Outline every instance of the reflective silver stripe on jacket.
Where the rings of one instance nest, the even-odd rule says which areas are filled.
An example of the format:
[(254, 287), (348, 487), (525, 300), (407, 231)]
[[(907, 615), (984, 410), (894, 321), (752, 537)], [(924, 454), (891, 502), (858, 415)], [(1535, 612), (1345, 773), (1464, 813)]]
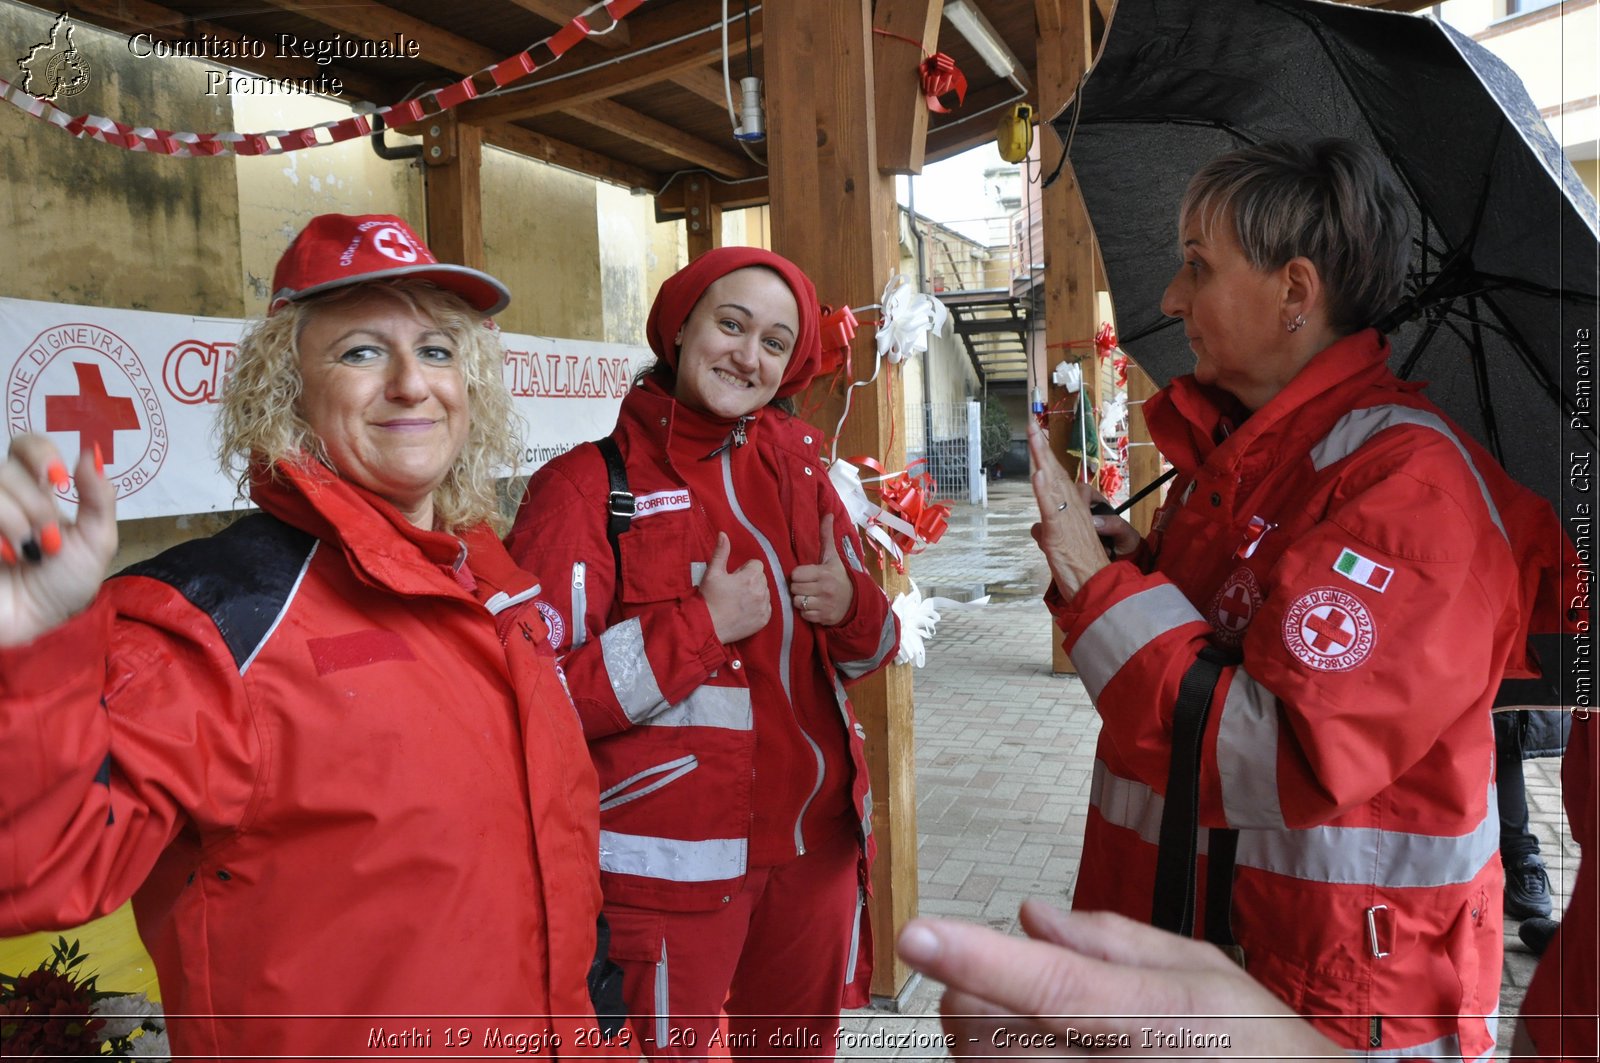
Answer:
[[(1489, 786), (1486, 817), (1469, 833), (1457, 836), (1435, 836), (1361, 827), (1324, 826), (1284, 830), (1241, 829), (1236, 860), (1239, 865), (1307, 881), (1346, 885), (1374, 885), (1386, 888), (1437, 887), (1470, 882), (1498, 852), (1499, 825), (1493, 784)], [(1163, 798), (1141, 782), (1117, 777), (1097, 758), (1091, 790), (1091, 804), (1108, 823), (1134, 831), (1149, 845), (1158, 845)]]
[(714, 727), (732, 730), (749, 731), (754, 726), (750, 688), (739, 687), (733, 688), (702, 685), (696, 689), (684, 700), (638, 722), (642, 725), (679, 727), (686, 726)]
[(1097, 701), (1106, 684), (1138, 651), (1161, 635), (1184, 624), (1204, 620), (1201, 615), (1174, 584), (1161, 584), (1126, 598), (1109, 608), (1090, 624), (1071, 650), (1072, 660), (1092, 699)]
[[(699, 767), (696, 755), (690, 754), (640, 771), (608, 788), (599, 794), (599, 810), (603, 812), (659, 790)], [(629, 789), (646, 780), (654, 780), (635, 789)]]
[(836, 669), (849, 678), (857, 678), (870, 672), (882, 664), (897, 648), (896, 633), (893, 610), (886, 614), (878, 646), (871, 657), (856, 661), (836, 662)]
[(1279, 725), (1276, 695), (1256, 681), (1241, 665), (1234, 670), (1232, 681), (1222, 706), (1217, 739), (1217, 760), (1224, 813), (1229, 828), (1285, 830), (1277, 783)]
[(1433, 430), (1451, 442), (1461, 455), (1477, 483), (1492, 521), (1509, 542), (1509, 537), (1485, 482), (1463, 443), (1441, 418), (1430, 412), (1397, 405), (1383, 405), (1352, 411), (1339, 419), (1327, 436), (1310, 450), (1313, 466), (1319, 471), (1352, 454), (1376, 434), (1391, 427), (1408, 424)]
[(662, 705), (663, 697), (646, 655), (641, 623), (638, 618), (631, 618), (607, 629), (599, 636), (607, 673), (615, 698), (630, 721), (638, 723)]
[(505, 591), (498, 592), (484, 602), (485, 607), (491, 615), (497, 615), (505, 610), (535, 597), (541, 593), (541, 586), (536, 583), (530, 587), (513, 595)]
[(849, 938), (850, 944), (845, 964), (843, 983), (848, 986), (854, 979), (859, 956), (860, 933), (866, 900), (864, 889), (858, 885), (858, 897)]
[(600, 868), (604, 871), (676, 882), (705, 882), (736, 878), (744, 875), (747, 867), (747, 838), (737, 838), (696, 841), (626, 834), (600, 830)]

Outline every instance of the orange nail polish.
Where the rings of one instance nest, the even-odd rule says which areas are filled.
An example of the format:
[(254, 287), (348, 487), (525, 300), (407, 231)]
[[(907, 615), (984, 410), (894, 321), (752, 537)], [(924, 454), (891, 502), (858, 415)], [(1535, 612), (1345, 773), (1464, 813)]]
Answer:
[(66, 490), (70, 482), (67, 470), (63, 462), (56, 460), (50, 464), (47, 470), (47, 477), (51, 485), (58, 490)]
[(39, 537), (40, 547), (45, 556), (54, 556), (62, 549), (62, 535), (58, 524), (52, 523), (41, 530)]
[(105, 474), (105, 469), (101, 446), (97, 442), (94, 445), (94, 460), (97, 473), (103, 477)]
[(18, 558), (13, 547), (7, 540), (0, 538), (0, 561), (4, 561), (6, 565), (16, 565), (18, 562)]

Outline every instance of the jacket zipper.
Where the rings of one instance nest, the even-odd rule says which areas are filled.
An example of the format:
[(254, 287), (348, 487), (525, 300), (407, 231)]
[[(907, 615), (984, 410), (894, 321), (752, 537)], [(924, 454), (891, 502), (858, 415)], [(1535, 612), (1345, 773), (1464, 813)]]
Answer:
[(585, 625), (586, 603), (586, 563), (580, 560), (573, 563), (571, 578), (571, 618), (572, 636), (569, 649), (575, 650), (584, 643), (586, 636)]
[[(826, 762), (821, 748), (799, 721), (793, 698), (790, 671), (794, 616), (785, 581), (778, 577), (782, 570), (777, 554), (769, 539), (745, 516), (734, 489), (731, 466), (731, 450), (725, 449), (722, 456), (722, 468), (725, 492), (734, 517), (756, 540), (764, 554), (780, 599), (782, 622), (782, 637), (779, 663), (781, 684), (796, 727), (810, 748), (816, 760), (816, 780), (795, 821), (794, 840), (797, 856), (806, 853), (803, 832), (804, 817), (825, 783)], [(742, 424), (745, 419), (741, 418), (735, 432), (742, 435)]]

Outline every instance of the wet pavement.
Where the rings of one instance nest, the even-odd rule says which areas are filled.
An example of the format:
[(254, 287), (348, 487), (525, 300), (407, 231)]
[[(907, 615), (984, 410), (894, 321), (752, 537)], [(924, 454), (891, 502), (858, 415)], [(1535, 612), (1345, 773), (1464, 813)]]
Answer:
[[(1037, 517), (1026, 480), (991, 482), (988, 506), (954, 505), (948, 533), (932, 549), (912, 560), (911, 574), (924, 594), (968, 600), (988, 592), (992, 603), (981, 609), (945, 612), (914, 682), (920, 913), (961, 919), (1017, 934), (1017, 909), (1030, 896), (1067, 906), (1077, 873), (1098, 722), (1086, 692), (1076, 677), (1051, 674), (1051, 620), (1040, 599), (1049, 573), (1028, 531)], [(903, 989), (898, 1003), (846, 1013), (839, 1058), (866, 1059), (941, 1059), (938, 1001), (943, 987), (918, 979)], [(1541, 841), (1560, 911), (1571, 892), (1579, 853), (1566, 830), (1560, 804), (1559, 760), (1526, 762), (1530, 820)], [(1499, 1056), (1506, 1055), (1514, 1016), (1535, 963), (1508, 919)]]

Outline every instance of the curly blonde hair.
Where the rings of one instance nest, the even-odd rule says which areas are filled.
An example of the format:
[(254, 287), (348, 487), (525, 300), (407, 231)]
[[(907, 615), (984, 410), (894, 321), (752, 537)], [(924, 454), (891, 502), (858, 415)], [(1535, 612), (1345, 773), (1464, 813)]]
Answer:
[(504, 351), (498, 332), (484, 326), (482, 317), (459, 297), (423, 281), (402, 279), (356, 284), (310, 300), (290, 304), (255, 324), (242, 339), (220, 403), (218, 422), (220, 460), (223, 472), (236, 480), (240, 498), (247, 498), (252, 465), (265, 463), (276, 477), (278, 463), (311, 456), (336, 472), (323, 444), (303, 417), (300, 406), (303, 386), (298, 340), (310, 319), (321, 311), (374, 289), (385, 290), (433, 321), (451, 337), (466, 385), (469, 428), (466, 444), (432, 498), (438, 526), (452, 532), (487, 521), (501, 534), (507, 529), (496, 489), (496, 474), (515, 476), (523, 453), (521, 423), (503, 379)]

